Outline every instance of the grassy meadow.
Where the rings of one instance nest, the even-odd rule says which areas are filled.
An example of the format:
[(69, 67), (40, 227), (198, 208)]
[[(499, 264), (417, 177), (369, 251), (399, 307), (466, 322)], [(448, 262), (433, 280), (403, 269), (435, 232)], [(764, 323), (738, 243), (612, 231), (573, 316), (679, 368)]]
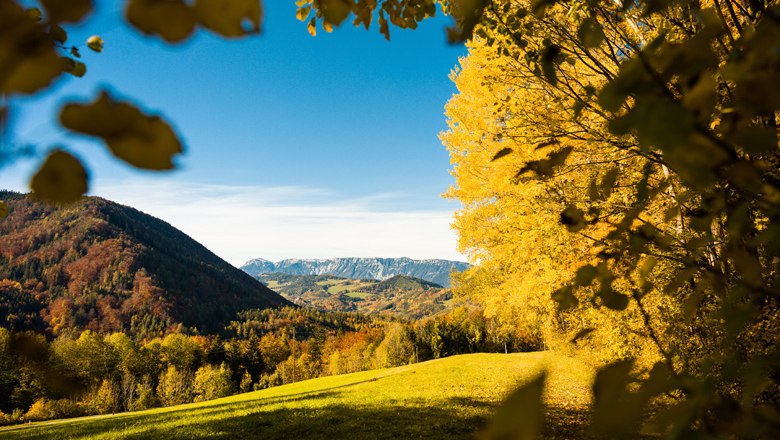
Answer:
[(325, 439), (469, 439), (487, 424), (495, 408), (513, 387), (533, 377), (544, 367), (549, 371), (546, 396), (548, 424), (545, 438), (579, 438), (586, 417), (593, 371), (579, 361), (550, 352), (509, 354), (475, 354), (455, 356), (407, 366), (320, 378), (205, 402), (123, 414), (44, 422), (0, 428), (0, 439), (194, 439), (200, 438)]

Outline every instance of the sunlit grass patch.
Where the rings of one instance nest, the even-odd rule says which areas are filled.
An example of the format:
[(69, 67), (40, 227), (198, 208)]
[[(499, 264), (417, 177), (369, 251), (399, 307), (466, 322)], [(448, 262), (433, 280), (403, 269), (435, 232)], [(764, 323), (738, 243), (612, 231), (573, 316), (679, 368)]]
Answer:
[(287, 439), (291, 438), (332, 439), (337, 438), (366, 439), (428, 438), (433, 439), (469, 438), (486, 423), (495, 407), (516, 385), (533, 377), (544, 367), (550, 369), (549, 390), (546, 396), (548, 405), (572, 419), (561, 419), (578, 429), (588, 403), (592, 371), (575, 360), (547, 352), (512, 354), (476, 354), (456, 356), (401, 367), (320, 378), (206, 402), (111, 416), (32, 424), (0, 431), (0, 438), (83, 439), (128, 439), (155, 438), (178, 439), (213, 438), (231, 439), (239, 438)]

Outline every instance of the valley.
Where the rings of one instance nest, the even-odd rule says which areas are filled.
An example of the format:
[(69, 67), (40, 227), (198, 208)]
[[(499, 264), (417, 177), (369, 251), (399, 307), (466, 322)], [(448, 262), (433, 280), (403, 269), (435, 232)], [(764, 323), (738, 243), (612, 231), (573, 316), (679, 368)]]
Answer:
[(403, 275), (397, 275), (381, 281), (369, 279), (358, 280), (327, 275), (292, 275), (276, 273), (258, 275), (257, 279), (268, 287), (296, 305), (313, 308), (324, 311), (357, 312), (368, 315), (409, 319), (420, 319), (453, 309), (456, 302), (453, 298), (451, 290), (424, 280)]

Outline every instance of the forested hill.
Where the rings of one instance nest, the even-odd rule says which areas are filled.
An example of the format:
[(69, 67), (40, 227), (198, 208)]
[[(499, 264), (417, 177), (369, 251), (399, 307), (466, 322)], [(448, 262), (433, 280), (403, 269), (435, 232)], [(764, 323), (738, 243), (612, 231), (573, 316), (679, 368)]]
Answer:
[(72, 205), (58, 207), (38, 202), (23, 194), (1, 191), (0, 196), (9, 206), (8, 217), (0, 220), (0, 326), (15, 329), (47, 329), (55, 334), (67, 331), (89, 329), (100, 332), (122, 331), (142, 336), (152, 336), (179, 324), (205, 331), (217, 331), (242, 309), (286, 305), (290, 303), (245, 273), (233, 267), (188, 236), (165, 222), (132, 208), (94, 197), (87, 197)]
[(438, 259), (415, 260), (408, 258), (344, 258), (322, 259), (286, 259), (275, 263), (261, 258), (257, 258), (249, 261), (240, 268), (253, 276), (269, 273), (284, 273), (292, 275), (330, 275), (344, 278), (385, 280), (397, 275), (404, 275), (414, 277), (446, 287), (450, 287), (450, 272), (455, 271), (462, 271), (468, 268), (469, 264), (462, 262)]

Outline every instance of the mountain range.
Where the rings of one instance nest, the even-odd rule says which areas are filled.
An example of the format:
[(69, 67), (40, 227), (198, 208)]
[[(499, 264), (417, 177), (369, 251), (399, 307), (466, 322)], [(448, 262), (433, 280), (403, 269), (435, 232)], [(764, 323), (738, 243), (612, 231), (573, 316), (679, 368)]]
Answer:
[(272, 262), (261, 258), (256, 258), (244, 264), (241, 269), (253, 276), (269, 273), (281, 273), (293, 275), (330, 275), (343, 278), (385, 280), (397, 275), (404, 275), (414, 277), (446, 287), (450, 287), (450, 274), (453, 270), (462, 271), (469, 267), (468, 263), (448, 260), (436, 259), (415, 260), (408, 258), (344, 258), (322, 259), (287, 259), (276, 262)]
[(72, 205), (58, 206), (42, 203), (26, 195), (0, 190), (0, 197), (8, 206), (8, 216), (0, 220), (0, 327), (43, 330), (55, 333), (88, 329), (103, 333), (122, 331), (141, 337), (154, 337), (180, 325), (206, 332), (220, 331), (240, 310), (292, 304), (244, 272), (237, 269), (170, 224), (132, 208), (96, 197), (86, 197)]

